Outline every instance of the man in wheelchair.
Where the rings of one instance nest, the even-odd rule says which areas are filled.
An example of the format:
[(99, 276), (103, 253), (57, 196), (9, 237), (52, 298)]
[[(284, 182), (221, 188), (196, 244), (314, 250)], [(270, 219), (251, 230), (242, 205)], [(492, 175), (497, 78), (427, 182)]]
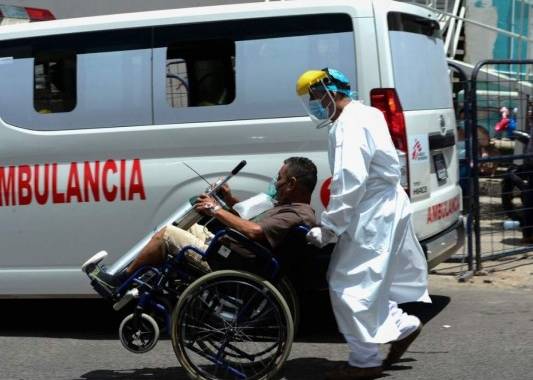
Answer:
[[(248, 220), (242, 218), (232, 212), (222, 208), (215, 199), (204, 194), (199, 197), (195, 206), (196, 211), (204, 215), (213, 217), (224, 226), (236, 230), (250, 240), (261, 244), (275, 252), (285, 239), (289, 231), (294, 227), (301, 224), (312, 226), (316, 224), (315, 213), (310, 204), (311, 196), (317, 181), (317, 168), (312, 161), (304, 157), (291, 157), (285, 160), (279, 171), (275, 184), (276, 194), (275, 198), (276, 202), (274, 207)], [(167, 255), (178, 251), (186, 246), (193, 246), (205, 252), (213, 235), (206, 227), (196, 224), (186, 231), (170, 224), (156, 233), (135, 259), (125, 270), (114, 275), (108, 273), (99, 267), (88, 273), (89, 277), (105, 287), (111, 293), (141, 267), (149, 265), (157, 266), (163, 263)], [(211, 269), (200, 254), (190, 251), (184, 256), (188, 262), (196, 265), (208, 273)], [(222, 196), (227, 205), (231, 207), (239, 201), (231, 193), (227, 186), (223, 191)], [(239, 251), (239, 243), (229, 241), (230, 248)], [(246, 252), (246, 247), (241, 247), (240, 252)]]

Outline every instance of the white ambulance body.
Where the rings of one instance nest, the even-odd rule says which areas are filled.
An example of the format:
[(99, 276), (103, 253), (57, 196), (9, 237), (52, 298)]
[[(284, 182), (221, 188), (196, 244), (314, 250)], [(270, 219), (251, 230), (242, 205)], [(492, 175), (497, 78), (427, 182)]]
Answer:
[(295, 81), (304, 70), (331, 67), (348, 74), (361, 101), (379, 107), (386, 115), (393, 139), (405, 166), (404, 184), (412, 200), (415, 227), (431, 266), (450, 255), (462, 242), (457, 160), (455, 149), (455, 125), (447, 68), (437, 22), (426, 10), (402, 3), (380, 0), (270, 2), (156, 11), (5, 26), (0, 27), (0, 250), (0, 297), (75, 297), (95, 295), (79, 267), (84, 260), (103, 248), (111, 254), (106, 261), (111, 264), (147, 236), (186, 200), (204, 190), (207, 184), (188, 168), (184, 162), (211, 181), (223, 175), (244, 158), (249, 163), (230, 184), (241, 199), (264, 190), (287, 156), (307, 156), (319, 166), (319, 182), (312, 202), (318, 213), (323, 209), (321, 198), (328, 189), (327, 131), (315, 129), (295, 94)]

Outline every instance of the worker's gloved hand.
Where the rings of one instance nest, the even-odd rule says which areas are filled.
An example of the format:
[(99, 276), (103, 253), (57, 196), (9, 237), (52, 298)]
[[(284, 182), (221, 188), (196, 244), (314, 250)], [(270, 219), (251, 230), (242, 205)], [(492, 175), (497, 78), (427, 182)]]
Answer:
[(322, 227), (314, 227), (308, 232), (306, 236), (306, 240), (310, 243), (320, 248), (324, 247), (326, 245), (334, 240), (336, 236), (334, 232), (328, 228)]

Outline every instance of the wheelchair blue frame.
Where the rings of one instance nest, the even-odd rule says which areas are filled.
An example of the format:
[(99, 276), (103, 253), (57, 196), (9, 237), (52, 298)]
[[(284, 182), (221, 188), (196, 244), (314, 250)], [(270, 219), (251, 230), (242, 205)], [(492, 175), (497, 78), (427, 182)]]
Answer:
[[(172, 296), (179, 297), (179, 293), (175, 289), (170, 286), (166, 286), (167, 281), (170, 274), (185, 281), (191, 282), (195, 280), (185, 269), (182, 264), (185, 260), (185, 254), (191, 251), (196, 253), (206, 260), (212, 255), (216, 255), (218, 250), (223, 244), (222, 239), (225, 237), (230, 237), (250, 250), (256, 257), (261, 259), (268, 264), (268, 268), (261, 274), (266, 274), (266, 280), (274, 280), (278, 275), (280, 271), (280, 266), (279, 262), (269, 249), (249, 239), (245, 236), (237, 231), (230, 229), (225, 229), (216, 233), (205, 252), (192, 245), (185, 246), (173, 255), (168, 255), (166, 260), (160, 267), (150, 266), (144, 266), (135, 271), (131, 276), (116, 289), (113, 295), (113, 299), (121, 299), (134, 285), (139, 289), (140, 293), (136, 308), (136, 313), (141, 313), (146, 310), (152, 310), (163, 316), (165, 323), (165, 330), (170, 332), (171, 324), (171, 316), (172, 310), (168, 310), (168, 307), (157, 301), (155, 295), (167, 292)], [(294, 229), (299, 233), (306, 233), (309, 229), (304, 226), (298, 226)], [(148, 282), (142, 279), (142, 275), (153, 272), (153, 275)]]

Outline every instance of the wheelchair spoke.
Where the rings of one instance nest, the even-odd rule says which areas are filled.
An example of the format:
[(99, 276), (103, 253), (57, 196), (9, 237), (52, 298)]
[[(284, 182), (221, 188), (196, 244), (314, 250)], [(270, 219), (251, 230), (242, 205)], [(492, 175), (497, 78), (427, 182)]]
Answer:
[(181, 301), (178, 310), (179, 330), (173, 336), (179, 343), (181, 350), (175, 352), (190, 364), (199, 378), (227, 380), (244, 379), (263, 379), (278, 367), (281, 360), (285, 360), (292, 341), (292, 333), (287, 331), (287, 322), (290, 314), (279, 295), (272, 292), (272, 285), (237, 273), (233, 277), (217, 278), (216, 273), (210, 276), (217, 280), (200, 282), (194, 291), (189, 291)]

